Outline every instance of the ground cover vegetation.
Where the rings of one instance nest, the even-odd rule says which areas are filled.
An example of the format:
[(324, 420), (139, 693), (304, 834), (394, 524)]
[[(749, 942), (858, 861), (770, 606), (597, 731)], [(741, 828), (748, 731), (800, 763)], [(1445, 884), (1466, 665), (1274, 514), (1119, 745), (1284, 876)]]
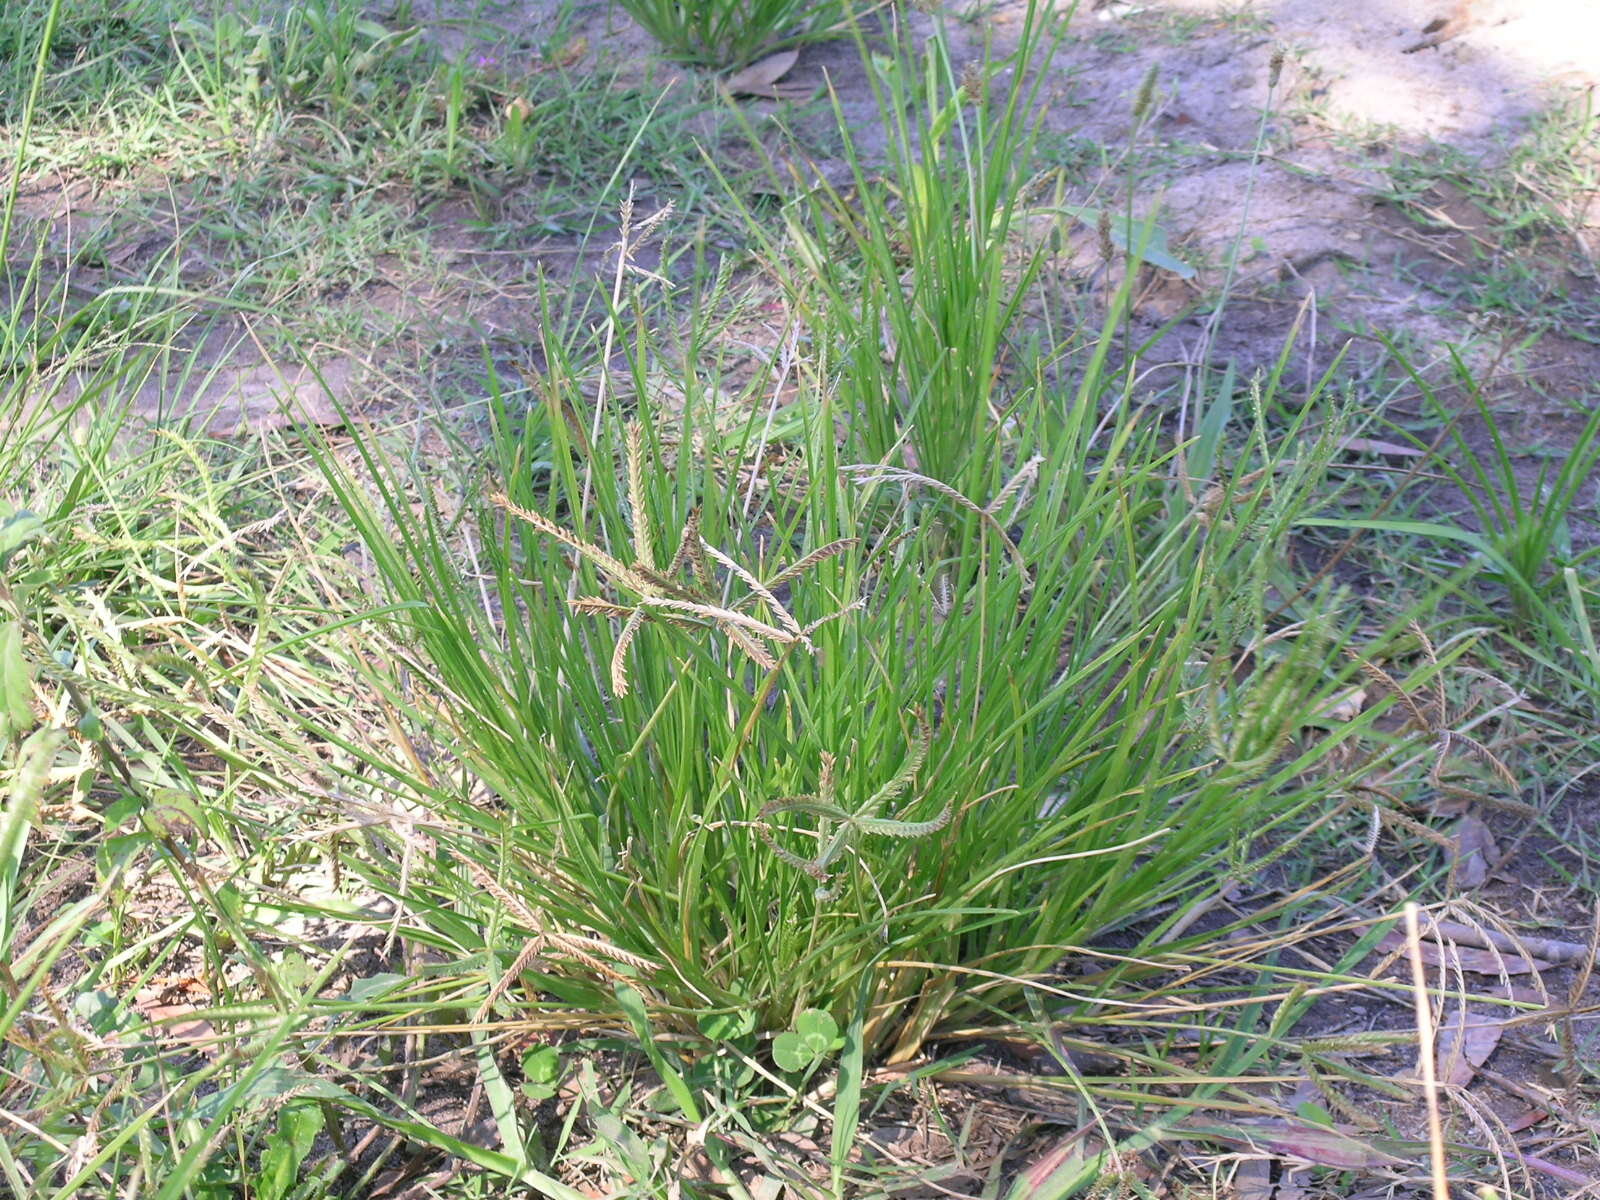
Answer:
[[(0, 123), (10, 164), (0, 245), (7, 281), (0, 369), (0, 1191), (21, 1197), (1200, 1195), (1224, 1184), (1314, 1196), (1468, 1183), (1531, 1197), (1593, 1169), (1592, 932), (1557, 934), (1484, 898), (1511, 821), (1565, 898), (1593, 891), (1596, 829), (1583, 815), (1600, 683), (1593, 514), (1600, 408), (1583, 411), (1554, 462), (1531, 469), (1479, 350), (1356, 338), (1309, 374), (1298, 355), (1311, 303), (1255, 365), (1203, 349), (1171, 383), (1169, 320), (1141, 316), (1153, 282), (1198, 276), (1155, 208), (1157, 77), (1128, 95), (1129, 144), (1085, 151), (1046, 122), (1046, 90), (1069, 18), (1027, 5), (1000, 37), (974, 13), (742, 0), (619, 4), (686, 73), (638, 78), (592, 55), (568, 9), (532, 33), (355, 4), (186, 6), (22, 0), (0, 11)], [(1583, 297), (1576, 263), (1558, 304), (1521, 286), (1578, 227), (1558, 197), (1594, 184), (1574, 156), (1593, 136), (1591, 113), (1555, 108), (1494, 179), (1445, 154), (1395, 158), (1385, 203), (1416, 217), (1445, 173), (1462, 173), (1499, 224), (1459, 284), (1554, 323)], [(268, 378), (310, 377), (324, 417), (222, 432), (194, 404), (235, 369), (219, 346)], [(1561, 1096), (1506, 1085), (1561, 1128), (1535, 1149), (1466, 1089), (1502, 1038), (1555, 1062)], [(827, 37), (862, 73), (870, 131), (833, 90), (783, 97), (784, 54)], [(1185, 311), (1225, 328), (1250, 242), (1249, 213)], [(1248, 162), (1269, 155), (1281, 52)], [(372, 409), (334, 377), (359, 345)], [(419, 336), (418, 296), (467, 314)], [(509, 333), (479, 296), (512, 296), (524, 332)], [(500, 263), (550, 252), (515, 294)], [(1433, 941), (1396, 923), (1407, 902), (1424, 905)], [(469, 274), (442, 247), (446, 234), (478, 247)], [(1497, 955), (1488, 977), (1463, 975), (1461, 954)]]

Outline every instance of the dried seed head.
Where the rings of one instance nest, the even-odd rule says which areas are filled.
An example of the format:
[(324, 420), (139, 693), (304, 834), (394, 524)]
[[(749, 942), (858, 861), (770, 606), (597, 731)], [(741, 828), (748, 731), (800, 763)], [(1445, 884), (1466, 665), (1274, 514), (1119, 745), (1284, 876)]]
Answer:
[(968, 101), (975, 104), (980, 102), (985, 98), (987, 82), (986, 76), (980, 64), (974, 61), (966, 64), (963, 70), (961, 80), (961, 91)]
[(1268, 80), (1269, 88), (1275, 88), (1279, 81), (1285, 59), (1285, 50), (1280, 46), (1274, 49), (1269, 61), (1269, 73)]
[(624, 240), (632, 227), (632, 223), (636, 185), (634, 181), (630, 180), (628, 191), (620, 206), (620, 226)]
[(1109, 262), (1114, 258), (1114, 244), (1112, 240), (1110, 216), (1107, 211), (1102, 209), (1097, 222), (1097, 232), (1100, 252), (1104, 261)]
[(623, 626), (615, 645), (611, 665), (611, 679), (613, 694), (620, 699), (628, 695), (629, 687), (627, 672), (627, 651), (643, 623), (645, 614), (642, 608), (633, 611)]
[(1153, 63), (1146, 73), (1137, 92), (1133, 110), (1133, 116), (1136, 123), (1142, 123), (1146, 118), (1151, 110), (1157, 78), (1157, 66)]
[(1132, 1181), (1135, 1177), (1133, 1171), (1126, 1169), (1114, 1169), (1101, 1175), (1091, 1186), (1087, 1194), (1088, 1200), (1117, 1200), (1132, 1193)]

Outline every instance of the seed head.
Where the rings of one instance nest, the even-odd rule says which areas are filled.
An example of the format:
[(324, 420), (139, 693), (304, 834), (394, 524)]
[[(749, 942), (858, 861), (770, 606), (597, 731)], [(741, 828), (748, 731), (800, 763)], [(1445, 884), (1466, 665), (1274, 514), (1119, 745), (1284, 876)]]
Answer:
[(1285, 51), (1281, 45), (1274, 49), (1269, 61), (1269, 74), (1268, 79), (1269, 89), (1277, 87), (1285, 60)]
[(1153, 63), (1146, 73), (1137, 92), (1133, 110), (1133, 115), (1136, 123), (1142, 123), (1150, 112), (1152, 104), (1157, 77), (1157, 66)]
[(985, 97), (987, 81), (984, 70), (978, 62), (972, 61), (964, 66), (961, 78), (961, 91), (968, 101), (975, 104), (980, 103)]

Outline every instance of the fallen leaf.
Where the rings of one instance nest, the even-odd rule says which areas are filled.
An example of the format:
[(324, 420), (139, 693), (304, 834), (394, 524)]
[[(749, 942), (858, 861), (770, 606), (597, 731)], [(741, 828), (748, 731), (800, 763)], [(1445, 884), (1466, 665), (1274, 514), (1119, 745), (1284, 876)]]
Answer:
[[(1305, 1194), (1304, 1173), (1295, 1171), (1273, 1160), (1262, 1158), (1249, 1158), (1240, 1161), (1232, 1180), (1234, 1200), (1300, 1200)], [(1274, 1165), (1278, 1166), (1278, 1179), (1272, 1179)]]
[(1508, 1133), (1514, 1134), (1522, 1132), (1548, 1119), (1549, 1113), (1542, 1108), (1535, 1106), (1530, 1106), (1522, 1112), (1502, 1119), (1500, 1123)]
[(208, 999), (209, 991), (201, 981), (192, 977), (184, 977), (164, 983), (156, 981), (135, 995), (131, 1007), (172, 1042), (185, 1044), (208, 1057), (215, 1057), (219, 1051), (219, 1041), (216, 1029), (209, 1021), (196, 1015), (200, 1010), (197, 1003)]
[(1471, 1082), (1477, 1069), (1485, 1063), (1498, 1045), (1503, 1029), (1501, 1022), (1481, 1019), (1458, 1009), (1441, 1025), (1436, 1043), (1437, 1073), (1440, 1080), (1462, 1088)]
[(1424, 457), (1427, 452), (1419, 448), (1377, 439), (1362, 437), (1348, 437), (1341, 442), (1340, 446), (1342, 450), (1358, 453), (1369, 453), (1393, 457), (1414, 458)]
[(1234, 1200), (1273, 1200), (1278, 1193), (1278, 1186), (1272, 1180), (1272, 1160), (1268, 1158), (1246, 1158), (1234, 1169)]
[[(1471, 973), (1489, 975), (1519, 975), (1550, 970), (1553, 964), (1541, 959), (1532, 959), (1510, 952), (1499, 952), (1455, 946), (1443, 947), (1431, 939), (1424, 939), (1420, 944), (1421, 957), (1426, 965), (1435, 967), (1446, 964)], [(1392, 930), (1382, 938), (1374, 949), (1380, 955), (1404, 950), (1406, 943), (1405, 934)]]
[(217, 1036), (215, 1028), (205, 1019), (194, 1016), (197, 1011), (192, 1005), (156, 1005), (138, 1010), (153, 1025), (159, 1026), (163, 1033), (172, 1041), (186, 1043), (210, 1057), (217, 1053)]
[(726, 90), (733, 95), (772, 97), (779, 95), (778, 83), (795, 65), (798, 60), (798, 50), (791, 49), (776, 52), (757, 61), (730, 76), (724, 83)]
[(1271, 1176), (1271, 1161), (1266, 1159), (1257, 1158), (1241, 1160), (1238, 1164), (1232, 1179), (1232, 1194), (1235, 1200), (1274, 1200), (1277, 1190)]
[(1538, 988), (1519, 985), (1507, 984), (1505, 985), (1491, 985), (1484, 989), (1484, 994), (1511, 1000), (1523, 1005), (1542, 1006), (1548, 1003), (1549, 996)]
[(1361, 686), (1347, 690), (1334, 698), (1316, 715), (1318, 719), (1341, 722), (1350, 722), (1362, 713), (1367, 695), (1367, 690)]
[(1492, 864), (1499, 859), (1499, 851), (1489, 828), (1483, 821), (1469, 813), (1460, 817), (1453, 832), (1450, 853), (1454, 861), (1458, 883), (1468, 889), (1477, 888), (1487, 880)]

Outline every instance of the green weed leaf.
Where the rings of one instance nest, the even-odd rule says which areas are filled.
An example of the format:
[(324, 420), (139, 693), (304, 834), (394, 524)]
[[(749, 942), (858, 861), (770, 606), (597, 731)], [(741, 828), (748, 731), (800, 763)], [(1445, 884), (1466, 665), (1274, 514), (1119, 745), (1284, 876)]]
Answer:
[[(1128, 252), (1133, 249), (1140, 249), (1140, 256), (1145, 263), (1168, 271), (1185, 280), (1196, 276), (1196, 268), (1172, 254), (1168, 247), (1168, 234), (1164, 227), (1151, 223), (1148, 238), (1140, 248), (1140, 242), (1144, 237), (1143, 222), (1130, 222), (1126, 214), (1108, 213), (1110, 237), (1118, 249)], [(1102, 210), (1094, 207), (1061, 205), (1062, 211), (1090, 228), (1097, 228), (1102, 218)]]
[(857, 998), (856, 1009), (843, 1039), (843, 1052), (839, 1066), (830, 1154), (832, 1182), (835, 1195), (844, 1195), (843, 1169), (855, 1145), (859, 1127), (864, 1070), (864, 1031), (866, 1015), (870, 1004), (872, 975), (868, 972), (862, 979)]
[(31, 729), (35, 723), (32, 701), (33, 692), (31, 675), (22, 653), (21, 628), (15, 621), (0, 622), (0, 743), (8, 742)]
[(668, 1094), (691, 1121), (697, 1122), (701, 1119), (699, 1109), (679, 1070), (671, 1064), (655, 1041), (651, 1030), (643, 997), (636, 989), (626, 984), (618, 984), (615, 992), (618, 1003), (639, 1041), (642, 1050), (661, 1078)]
[(43, 521), (30, 511), (24, 509), (9, 513), (0, 522), (0, 570), (4, 570), (17, 550), (30, 541), (43, 535), (45, 528)]
[(844, 1044), (837, 1023), (828, 1012), (817, 1009), (804, 1009), (796, 1019), (794, 1030), (779, 1034), (773, 1041), (773, 1059), (782, 1070), (793, 1072), (804, 1071)]
[(368, 977), (352, 980), (349, 986), (347, 997), (352, 1002), (374, 1001), (381, 1000), (409, 981), (409, 977), (396, 973), (381, 973)]
[(754, 1031), (757, 1021), (756, 1013), (748, 1008), (728, 1012), (711, 1013), (701, 1016), (697, 1022), (699, 1030), (707, 1039), (717, 1042), (731, 1041), (748, 1035)]
[(773, 1042), (773, 1058), (778, 1067), (786, 1072), (797, 1073), (804, 1070), (812, 1064), (814, 1056), (810, 1054), (803, 1039), (796, 1033), (789, 1031), (777, 1035)]
[(263, 1200), (282, 1200), (293, 1191), (298, 1181), (300, 1169), (323, 1126), (323, 1110), (312, 1104), (291, 1104), (279, 1113), (277, 1126), (262, 1154), (255, 1194)]
[(520, 1089), (524, 1096), (536, 1102), (548, 1099), (556, 1094), (558, 1081), (561, 1075), (561, 1053), (555, 1046), (538, 1046), (526, 1053), (522, 1060), (523, 1082)]
[(561, 1054), (555, 1046), (539, 1046), (527, 1052), (523, 1057), (521, 1065), (524, 1077), (520, 1090), (525, 1097), (536, 1102), (548, 1099), (556, 1094), (558, 1081), (561, 1074)]
[(837, 1046), (839, 1037), (839, 1030), (836, 1022), (829, 1013), (818, 1009), (805, 1009), (796, 1020), (795, 1032), (810, 1044), (818, 1047), (818, 1055), (826, 1053)]

